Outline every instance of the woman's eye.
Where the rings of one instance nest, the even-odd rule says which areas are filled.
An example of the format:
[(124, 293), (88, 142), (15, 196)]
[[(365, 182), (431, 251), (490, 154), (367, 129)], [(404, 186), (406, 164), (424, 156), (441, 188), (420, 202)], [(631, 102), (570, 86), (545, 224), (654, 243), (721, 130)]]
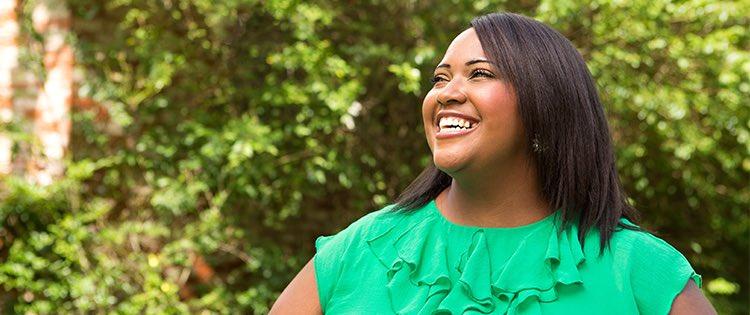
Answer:
[(441, 81), (445, 80), (446, 79), (442, 76), (434, 76), (431, 80), (430, 79), (431, 83), (435, 84)]
[[(486, 70), (483, 70), (480, 69), (473, 71), (470, 76), (470, 78), (481, 77), (493, 78), (496, 76), (490, 72)], [(444, 81), (448, 81), (446, 77), (443, 75), (436, 75), (430, 80), (432, 84), (436, 84), (439, 82)]]
[(484, 70), (476, 70), (472, 73), (471, 77), (477, 77), (481, 76), (485, 77), (494, 78), (494, 76), (491, 72)]

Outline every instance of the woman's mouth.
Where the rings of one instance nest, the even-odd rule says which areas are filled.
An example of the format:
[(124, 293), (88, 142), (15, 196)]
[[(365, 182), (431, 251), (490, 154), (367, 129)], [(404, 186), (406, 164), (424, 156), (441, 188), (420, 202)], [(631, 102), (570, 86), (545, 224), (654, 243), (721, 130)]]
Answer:
[(445, 139), (462, 136), (470, 133), (475, 130), (479, 123), (479, 122), (472, 121), (458, 117), (452, 116), (447, 116), (439, 119), (437, 128), (436, 139)]

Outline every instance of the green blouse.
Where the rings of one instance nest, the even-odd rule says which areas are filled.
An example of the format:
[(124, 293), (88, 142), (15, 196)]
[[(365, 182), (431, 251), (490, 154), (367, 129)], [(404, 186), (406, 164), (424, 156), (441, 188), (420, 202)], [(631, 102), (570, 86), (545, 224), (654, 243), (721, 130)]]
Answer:
[[(599, 255), (599, 234), (594, 230), (586, 236), (583, 249), (577, 237), (577, 227), (572, 226), (559, 233), (560, 210), (532, 224), (510, 228), (486, 228), (458, 225), (448, 220), (439, 212), (434, 200), (412, 213), (391, 211), (393, 204), (366, 215), (335, 235), (319, 237), (315, 243), (317, 251), (314, 261), (320, 303), (325, 314), (638, 314), (668, 314), (673, 300), (691, 278), (700, 287), (701, 280), (684, 256), (666, 242), (648, 233), (623, 229), (616, 230), (604, 255)], [(622, 219), (624, 224), (633, 224)]]

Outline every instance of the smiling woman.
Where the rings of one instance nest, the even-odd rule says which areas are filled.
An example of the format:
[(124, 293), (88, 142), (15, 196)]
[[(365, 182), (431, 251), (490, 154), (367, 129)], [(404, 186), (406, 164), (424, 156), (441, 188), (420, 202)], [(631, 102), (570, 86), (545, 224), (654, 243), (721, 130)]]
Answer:
[(433, 86), (423, 101), (422, 114), (426, 139), (434, 160), (393, 204), (364, 216), (336, 235), (319, 237), (316, 243), (317, 253), (279, 297), (271, 313), (395, 314), (551, 314), (574, 313), (599, 314), (713, 314), (713, 309), (700, 291), (701, 279), (682, 254), (662, 240), (636, 226), (636, 211), (628, 203), (617, 175), (607, 121), (593, 81), (580, 54), (561, 34), (541, 23), (517, 14), (503, 13), (478, 17), (450, 44), (434, 73)]

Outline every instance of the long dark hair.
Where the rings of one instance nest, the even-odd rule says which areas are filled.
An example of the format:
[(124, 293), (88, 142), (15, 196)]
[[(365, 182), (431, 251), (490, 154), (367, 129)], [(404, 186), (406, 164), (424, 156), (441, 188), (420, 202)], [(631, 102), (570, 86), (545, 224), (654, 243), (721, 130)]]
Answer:
[[(600, 250), (606, 248), (613, 233), (618, 226), (630, 228), (619, 224), (620, 218), (624, 217), (637, 224), (637, 212), (628, 202), (617, 173), (608, 123), (593, 79), (581, 55), (563, 35), (543, 23), (521, 15), (510, 13), (494, 13), (474, 18), (469, 25), (475, 29), (486, 55), (496, 64), (501, 77), (514, 86), (518, 99), (518, 108), (527, 139), (529, 154), (534, 158), (542, 195), (554, 209), (561, 209), (564, 226), (577, 221), (579, 232), (578, 238), (582, 244), (588, 231), (596, 227), (600, 233)], [(431, 164), (397, 197), (395, 209), (409, 211), (421, 208), (451, 184), (451, 177)]]

